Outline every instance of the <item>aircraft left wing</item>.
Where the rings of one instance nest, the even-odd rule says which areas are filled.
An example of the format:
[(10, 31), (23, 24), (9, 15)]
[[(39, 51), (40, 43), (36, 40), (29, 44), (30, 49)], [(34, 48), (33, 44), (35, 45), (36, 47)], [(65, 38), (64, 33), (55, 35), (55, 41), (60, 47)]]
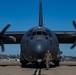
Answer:
[(68, 43), (74, 43), (76, 40), (76, 31), (54, 31), (54, 32), (56, 35), (59, 41), (59, 43), (63, 43), (68, 44), (66, 43), (70, 44)]

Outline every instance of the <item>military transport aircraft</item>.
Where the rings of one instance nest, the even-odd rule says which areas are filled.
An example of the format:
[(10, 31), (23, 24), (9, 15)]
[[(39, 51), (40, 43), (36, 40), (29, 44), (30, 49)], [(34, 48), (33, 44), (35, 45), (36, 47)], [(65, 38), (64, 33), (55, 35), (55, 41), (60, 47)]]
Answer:
[[(44, 28), (43, 22), (42, 7), (42, 0), (40, 0), (40, 4), (39, 15), (39, 25), (35, 27), (28, 30), (29, 31), (20, 32), (22, 31), (18, 32), (13, 31), (15, 32), (12, 31), (12, 32), (7, 31), (9, 32), (5, 32), (8, 28), (10, 25), (11, 24), (6, 25), (6, 27), (1, 31), (0, 36), (0, 44), (2, 48), (2, 51), (4, 51), (4, 45), (2, 44), (21, 44), (20, 60), (20, 61), (23, 67), (27, 62), (36, 62), (41, 63), (39, 62), (44, 62), (44, 56), (48, 49), (52, 55), (52, 62), (57, 66), (59, 65), (60, 61), (60, 52), (61, 54), (59, 47), (59, 43), (74, 43), (71, 47), (71, 49), (75, 47), (76, 45), (76, 31), (52, 31), (49, 29), (45, 27)], [(74, 20), (73, 23), (73, 24), (76, 30), (76, 24)]]

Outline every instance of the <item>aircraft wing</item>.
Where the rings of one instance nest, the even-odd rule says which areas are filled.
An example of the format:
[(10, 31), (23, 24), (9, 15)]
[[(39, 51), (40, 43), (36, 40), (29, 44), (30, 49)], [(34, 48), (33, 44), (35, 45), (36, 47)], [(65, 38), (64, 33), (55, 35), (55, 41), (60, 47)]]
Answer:
[[(76, 32), (74, 31), (54, 31), (54, 32), (56, 35), (59, 41), (59, 43), (66, 43), (64, 44), (70, 43), (74, 43), (76, 39)], [(11, 32), (6, 32), (5, 35), (8, 36), (14, 36), (16, 38), (16, 42), (5, 41), (5, 44), (20, 44), (22, 37), (26, 32), (27, 31), (21, 31), (23, 32), (19, 31), (9, 31)]]
[(59, 43), (67, 43), (65, 44), (70, 43), (74, 43), (76, 39), (76, 32), (74, 31), (54, 31), (59, 41)]
[(16, 42), (11, 42), (7, 40), (3, 43), (8, 44), (20, 44), (22, 37), (26, 32), (27, 31), (8, 31), (10, 32), (6, 32), (5, 35), (8, 36), (14, 36), (16, 38)]

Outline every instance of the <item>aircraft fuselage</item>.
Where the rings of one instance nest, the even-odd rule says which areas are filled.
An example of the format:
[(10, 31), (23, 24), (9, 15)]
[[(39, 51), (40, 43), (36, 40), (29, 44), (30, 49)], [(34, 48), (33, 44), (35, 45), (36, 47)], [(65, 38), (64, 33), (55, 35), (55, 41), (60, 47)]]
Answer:
[(21, 61), (35, 62), (39, 60), (43, 61), (44, 59), (45, 53), (49, 50), (52, 55), (53, 60), (55, 60), (59, 59), (57, 60), (61, 59), (57, 56), (59, 56), (60, 49), (59, 51), (59, 45), (58, 40), (55, 34), (53, 34), (55, 33), (50, 30), (44, 27), (43, 27), (37, 26), (39, 27), (35, 27), (27, 31), (24, 35), (21, 42), (21, 55), (20, 53)]

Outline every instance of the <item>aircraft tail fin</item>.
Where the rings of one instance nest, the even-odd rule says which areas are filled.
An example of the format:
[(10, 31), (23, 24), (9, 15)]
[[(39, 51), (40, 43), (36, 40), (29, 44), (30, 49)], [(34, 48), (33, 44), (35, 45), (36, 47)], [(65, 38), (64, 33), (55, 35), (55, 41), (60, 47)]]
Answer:
[(40, 0), (40, 4), (39, 13), (39, 26), (43, 26), (43, 20), (42, 9), (42, 0)]

